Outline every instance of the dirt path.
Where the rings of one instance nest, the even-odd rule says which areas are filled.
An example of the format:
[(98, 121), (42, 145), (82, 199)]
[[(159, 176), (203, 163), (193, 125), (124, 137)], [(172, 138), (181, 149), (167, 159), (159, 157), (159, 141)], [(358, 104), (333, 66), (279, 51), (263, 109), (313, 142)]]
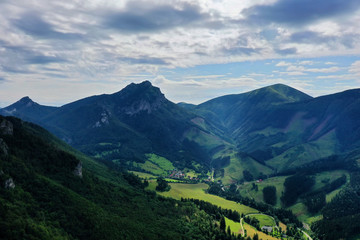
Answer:
[(302, 231), (303, 234), (307, 236), (306, 237), (310, 240), (313, 240), (307, 233), (299, 228), (297, 229), (301, 231)]

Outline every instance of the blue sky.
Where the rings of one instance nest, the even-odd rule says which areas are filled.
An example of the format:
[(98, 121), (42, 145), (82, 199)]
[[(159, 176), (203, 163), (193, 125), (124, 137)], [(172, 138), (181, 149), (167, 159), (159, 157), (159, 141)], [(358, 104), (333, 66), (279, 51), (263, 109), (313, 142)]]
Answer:
[(148, 80), (160, 88), (171, 101), (199, 103), (218, 96), (243, 92), (277, 83), (283, 83), (315, 96), (329, 94), (360, 86), (360, 0), (291, 0), (162, 0), (152, 1), (134, 0), (130, 1), (114, 0), (66, 0), (58, 1), (36, 0), (0, 0), (0, 107), (6, 106), (24, 96), (30, 96), (34, 101), (47, 105), (61, 105), (87, 96), (118, 91), (130, 83)]

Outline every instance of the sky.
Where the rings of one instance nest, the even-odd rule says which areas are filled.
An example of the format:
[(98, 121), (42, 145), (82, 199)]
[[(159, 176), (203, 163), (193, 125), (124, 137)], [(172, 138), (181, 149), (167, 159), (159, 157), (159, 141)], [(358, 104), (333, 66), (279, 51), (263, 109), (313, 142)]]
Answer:
[(201, 103), (212, 98), (228, 94), (235, 94), (278, 83), (286, 84), (315, 97), (360, 87), (360, 0), (188, 0), (131, 1), (113, 0), (63, 0), (59, 1), (39, 0), (0, 0), (0, 107), (4, 107), (26, 96), (43, 105), (59, 106), (88, 96), (116, 92), (133, 82), (137, 83), (148, 80), (161, 89), (168, 99), (175, 102)]

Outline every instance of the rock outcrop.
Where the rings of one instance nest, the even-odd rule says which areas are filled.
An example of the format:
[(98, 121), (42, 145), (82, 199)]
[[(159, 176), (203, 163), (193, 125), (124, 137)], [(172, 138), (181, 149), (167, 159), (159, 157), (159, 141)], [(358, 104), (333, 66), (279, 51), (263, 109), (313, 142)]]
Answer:
[(75, 168), (73, 172), (75, 176), (79, 176), (78, 177), (82, 178), (82, 162), (79, 162), (77, 166)]
[(0, 138), (0, 156), (7, 156), (8, 154), (8, 149), (9, 151), (8, 147), (2, 138)]
[(5, 120), (7, 119), (3, 119), (1, 120), (0, 121), (0, 134), (5, 135), (13, 135), (13, 124), (9, 121)]
[(10, 178), (6, 180), (5, 183), (5, 188), (8, 189), (14, 189), (15, 188), (15, 184), (12, 178)]
[(123, 108), (125, 114), (132, 116), (135, 115), (140, 112), (144, 111), (148, 114), (150, 114), (154, 111), (161, 107), (164, 102), (165, 102), (165, 98), (163, 97), (159, 97), (150, 101), (142, 99), (133, 103), (129, 106)]

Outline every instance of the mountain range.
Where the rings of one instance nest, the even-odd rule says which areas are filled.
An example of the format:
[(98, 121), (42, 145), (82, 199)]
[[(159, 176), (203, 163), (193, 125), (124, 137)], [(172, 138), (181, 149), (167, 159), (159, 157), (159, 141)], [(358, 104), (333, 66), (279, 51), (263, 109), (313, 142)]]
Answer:
[(24, 120), (37, 123), (77, 149), (91, 156), (105, 159), (129, 168), (138, 168), (137, 164), (146, 162), (150, 153), (166, 158), (177, 167), (182, 168), (186, 167), (199, 171), (217, 170), (225, 182), (235, 181), (243, 178), (243, 170), (250, 170), (254, 176), (268, 175), (298, 168), (334, 155), (344, 158), (359, 156), (360, 145), (360, 88), (314, 98), (298, 90), (282, 84), (277, 84), (245, 93), (222, 96), (197, 105), (183, 103), (175, 104), (164, 97), (159, 88), (146, 81), (139, 84), (131, 84), (116, 93), (89, 97), (58, 107), (43, 106), (26, 97), (7, 107), (0, 109), (0, 115), (19, 117)]

